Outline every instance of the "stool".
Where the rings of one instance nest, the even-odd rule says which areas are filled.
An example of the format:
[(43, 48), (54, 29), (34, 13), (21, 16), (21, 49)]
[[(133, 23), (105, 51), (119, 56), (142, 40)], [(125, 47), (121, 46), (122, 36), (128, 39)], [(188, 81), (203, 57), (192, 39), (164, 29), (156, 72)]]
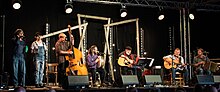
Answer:
[(55, 76), (55, 83), (52, 84), (56, 86), (57, 84), (58, 86), (57, 78), (58, 80), (58, 70), (57, 72), (58, 63), (46, 63), (46, 80), (48, 87), (49, 85), (49, 76), (50, 74), (54, 74)]
[[(92, 75), (90, 71), (88, 75), (89, 77), (89, 87), (94, 87), (94, 85), (92, 79)], [(100, 74), (97, 72), (96, 71), (97, 80), (99, 84), (95, 86), (99, 86), (98, 87), (102, 85), (100, 85), (101, 83)]]
[(184, 78), (183, 79), (183, 74), (179, 72), (176, 72), (176, 75), (175, 80), (178, 85), (179, 83), (179, 86), (181, 86), (185, 85)]

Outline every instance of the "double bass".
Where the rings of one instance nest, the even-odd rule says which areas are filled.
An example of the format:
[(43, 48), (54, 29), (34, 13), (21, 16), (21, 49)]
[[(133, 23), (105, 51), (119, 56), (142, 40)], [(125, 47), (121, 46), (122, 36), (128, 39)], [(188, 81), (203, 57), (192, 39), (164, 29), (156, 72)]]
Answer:
[(68, 31), (70, 38), (70, 49), (67, 51), (72, 51), (74, 52), (73, 55), (69, 55), (65, 56), (66, 60), (70, 61), (69, 62), (69, 65), (66, 69), (66, 74), (67, 76), (74, 75), (88, 75), (88, 71), (86, 65), (82, 63), (82, 52), (78, 49), (74, 47), (72, 43), (73, 41), (73, 39), (71, 37), (72, 33), (70, 28), (72, 27), (69, 25), (68, 26), (69, 31)]

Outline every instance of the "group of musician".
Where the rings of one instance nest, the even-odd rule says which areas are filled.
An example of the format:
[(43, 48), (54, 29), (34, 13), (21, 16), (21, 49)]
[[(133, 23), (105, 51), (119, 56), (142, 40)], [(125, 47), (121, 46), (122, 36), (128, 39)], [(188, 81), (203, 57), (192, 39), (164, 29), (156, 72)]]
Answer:
[[(176, 48), (173, 53), (172, 55), (168, 55), (163, 57), (164, 61), (164, 67), (169, 70), (171, 70), (172, 75), (172, 79), (173, 79), (171, 83), (175, 85), (176, 81), (175, 83), (176, 72), (181, 72), (179, 73), (183, 74), (183, 78), (186, 85), (189, 85), (189, 82), (196, 82), (197, 78), (196, 80), (196, 75), (211, 75), (212, 73), (209, 68), (211, 67), (205, 67), (206, 64), (210, 62), (211, 62), (208, 57), (208, 56), (203, 54), (204, 50), (202, 48), (198, 48), (197, 51), (197, 52), (193, 59), (193, 64), (190, 64), (186, 63), (182, 56), (180, 54), (180, 49), (178, 48)], [(193, 70), (192, 78), (193, 76), (192, 80), (189, 80), (189, 66), (192, 66), (192, 72)]]
[[(87, 54), (85, 67), (80, 67), (78, 63), (81, 63), (81, 52), (74, 48), (74, 39), (73, 35), (69, 32), (69, 41), (66, 40), (67, 35), (61, 32), (58, 36), (58, 40), (55, 44), (56, 58), (58, 64), (58, 77), (60, 86), (66, 86), (67, 76), (72, 75), (81, 75), (79, 74), (86, 75), (91, 73), (92, 81), (94, 85), (98, 85), (97, 72), (100, 76), (101, 86), (105, 86), (109, 83), (106, 79), (106, 72), (105, 68), (99, 66), (101, 62), (105, 62), (99, 53), (97, 45), (92, 45), (89, 49)], [(25, 62), (25, 58), (24, 54), (28, 52), (28, 48), (24, 38), (24, 33), (22, 29), (17, 29), (14, 34), (13, 43), (14, 47), (13, 50), (13, 74), (12, 79), (13, 77), (13, 83), (14, 87), (21, 86), (25, 87), (26, 66)], [(41, 38), (42, 35), (38, 32), (35, 35), (35, 41), (31, 45), (31, 52), (33, 55), (33, 61), (35, 65), (35, 73), (34, 71), (35, 79), (35, 87), (44, 87), (43, 83), (45, 60), (45, 52), (48, 48)], [(174, 54), (168, 55), (163, 57), (164, 63), (165, 68), (171, 71), (172, 75), (172, 79), (174, 79), (175, 79), (175, 72), (179, 72), (183, 73), (185, 83), (188, 84), (189, 80), (189, 76), (188, 65), (180, 54), (180, 49), (176, 48), (173, 53)], [(118, 58), (124, 62), (118, 62), (120, 69), (120, 74), (125, 75), (141, 75), (140, 72), (137, 72), (137, 68), (135, 68), (139, 58), (136, 54), (132, 54), (132, 47), (126, 46), (124, 51), (119, 54)], [(211, 71), (203, 67), (205, 63), (210, 61), (208, 57), (203, 54), (203, 49), (199, 48), (197, 51), (197, 56), (194, 56), (193, 62), (193, 71), (194, 75), (199, 75), (204, 74), (211, 75)], [(122, 63), (125, 65), (120, 66), (120, 63)], [(175, 80), (174, 81), (171, 83), (175, 83)], [(81, 69), (75, 69), (80, 68)], [(68, 69), (68, 74), (67, 72)]]

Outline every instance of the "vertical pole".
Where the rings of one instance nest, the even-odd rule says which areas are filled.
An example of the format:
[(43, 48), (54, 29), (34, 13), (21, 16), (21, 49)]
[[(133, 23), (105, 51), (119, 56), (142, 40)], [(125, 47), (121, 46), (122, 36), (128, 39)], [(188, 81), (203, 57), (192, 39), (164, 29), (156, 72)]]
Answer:
[(173, 51), (172, 52), (173, 48), (173, 44), (172, 46), (173, 42), (173, 36), (172, 38), (173, 34), (172, 36), (172, 30), (170, 26), (169, 29), (169, 50), (171, 55)]
[[(50, 57), (50, 49), (47, 50), (46, 53), (46, 60), (45, 58), (46, 62), (48, 62), (50, 61), (49, 55)], [(49, 23), (46, 23), (46, 34), (49, 34), (49, 28), (50, 30), (49, 26), (50, 27)], [(48, 46), (48, 49), (50, 47), (49, 41), (50, 43), (50, 39), (51, 38), (47, 37), (45, 43), (46, 41), (46, 45)]]
[[(50, 57), (50, 52), (49, 54), (50, 50), (49, 48), (50, 46), (49, 41), (50, 43), (50, 39), (51, 38), (47, 37), (45, 43), (46, 41), (46, 43), (48, 50), (46, 51), (45, 62), (46, 67), (47, 69), (47, 65), (50, 60), (49, 55)], [(48, 72), (46, 69), (46, 74), (45, 73), (46, 77), (45, 75), (46, 79), (46, 85), (50, 85), (48, 84), (49, 80), (48, 77), (49, 75), (47, 73)], [(46, 23), (46, 33), (44, 34), (49, 34), (49, 23)]]
[[(83, 39), (83, 50), (82, 48), (83, 54), (83, 64), (86, 64), (86, 55), (88, 54), (86, 54), (87, 40), (87, 31), (85, 29), (85, 35), (84, 34), (81, 36), (84, 36)], [(83, 19), (83, 23), (86, 23), (88, 21), (84, 20)], [(83, 28), (87, 27), (88, 26), (83, 26)]]
[[(190, 61), (187, 63), (191, 64), (192, 63), (191, 60), (191, 53), (190, 48), (191, 50), (191, 45), (190, 44), (191, 40), (190, 37), (191, 39), (190, 34), (190, 27), (189, 16), (188, 19), (188, 53), (189, 57), (188, 55), (189, 59), (188, 61)], [(189, 79), (192, 79), (192, 66), (189, 66)], [(189, 15), (189, 11), (188, 9), (188, 13)]]
[(139, 19), (137, 17), (136, 22), (136, 37), (137, 51), (137, 56), (139, 57), (140, 56), (140, 52), (139, 39)]
[(183, 39), (182, 35), (182, 31), (183, 27), (181, 26), (183, 26), (182, 21), (183, 23), (182, 17), (183, 13), (182, 15), (182, 9), (179, 10), (180, 14), (179, 17), (180, 15), (180, 43), (181, 49), (180, 47), (181, 51), (181, 55), (183, 55), (183, 52), (182, 47), (183, 49), (182, 45), (183, 41), (182, 43), (182, 37)]
[(4, 56), (5, 58), (4, 53), (4, 48), (5, 42), (4, 44), (5, 36), (4, 38), (5, 34), (4, 36), (5, 32), (5, 15), (0, 16), (2, 17), (2, 32), (3, 30), (2, 35), (2, 73), (4, 73)]
[(141, 52), (140, 56), (143, 57), (144, 57), (144, 31), (141, 27), (140, 29), (140, 46)]

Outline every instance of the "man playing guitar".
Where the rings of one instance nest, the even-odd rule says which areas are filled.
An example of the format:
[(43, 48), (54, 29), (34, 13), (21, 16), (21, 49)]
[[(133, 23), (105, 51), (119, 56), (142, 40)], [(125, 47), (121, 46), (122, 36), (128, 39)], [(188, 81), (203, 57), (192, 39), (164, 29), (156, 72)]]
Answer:
[(130, 46), (126, 46), (125, 50), (120, 53), (119, 56), (118, 63), (121, 67), (121, 74), (124, 75), (131, 75), (135, 73), (135, 69), (133, 68), (132, 68), (136, 63), (137, 60), (138, 62), (138, 58), (134, 56), (136, 55), (132, 54), (131, 55), (132, 49)]
[(173, 55), (168, 55), (163, 57), (164, 63), (164, 67), (167, 69), (171, 69), (172, 71), (172, 83), (175, 84), (175, 82), (176, 72), (180, 72), (184, 73), (184, 80), (187, 85), (188, 83), (188, 70), (185, 63), (184, 64), (184, 60), (182, 56), (180, 56), (180, 49), (178, 48), (177, 47), (174, 51)]

